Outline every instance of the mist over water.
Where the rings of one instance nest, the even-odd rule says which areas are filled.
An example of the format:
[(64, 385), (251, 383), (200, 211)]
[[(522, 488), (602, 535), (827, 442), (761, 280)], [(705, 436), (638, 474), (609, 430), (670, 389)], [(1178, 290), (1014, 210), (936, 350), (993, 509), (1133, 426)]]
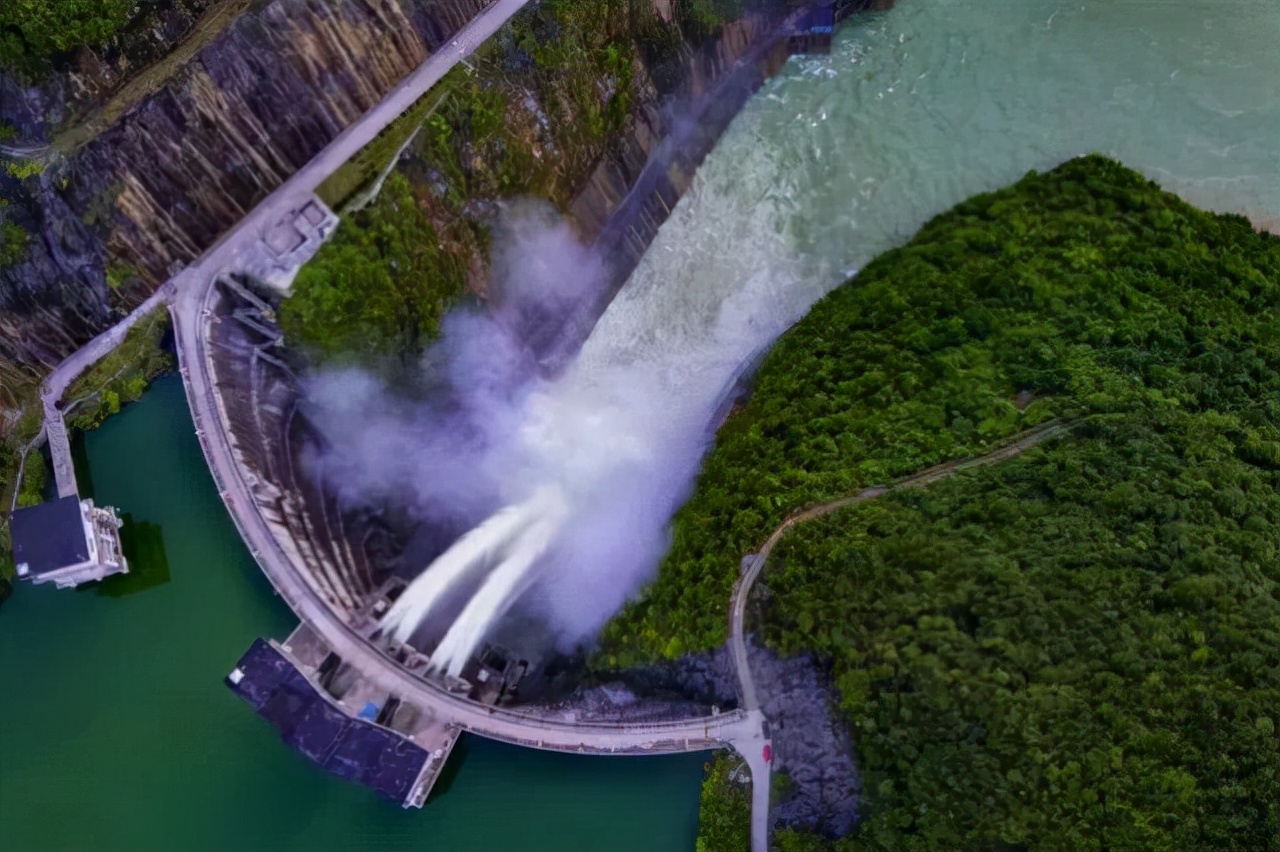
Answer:
[[(540, 367), (538, 354), (578, 331), (564, 322), (574, 305), (601, 286), (601, 266), (560, 223), (516, 213), (497, 244), (497, 296), (486, 312), (464, 311), (447, 318), (442, 341), (424, 358), (423, 369), (439, 376), (443, 392), (423, 404), (397, 399), (368, 374), (350, 371), (321, 375), (310, 390), (310, 407), (331, 448), (317, 465), (347, 503), (399, 500), (433, 523), (445, 519), (459, 527), (460, 537), (402, 595), (383, 622), (398, 641), (410, 641), (421, 624), (453, 619), (433, 657), (455, 676), (492, 624), (518, 599), (552, 626), (564, 648), (589, 639), (652, 574), (668, 543), (668, 523), (688, 491), (742, 367), (797, 318), (821, 290), (793, 259), (778, 226), (788, 206), (760, 202), (771, 168), (753, 168), (755, 193), (711, 194), (699, 181), (672, 221), (693, 229), (693, 217), (708, 215), (759, 236), (751, 253), (709, 231), (702, 246), (660, 238), (567, 367), (553, 376)], [(678, 254), (703, 266), (695, 286), (683, 286), (667, 276)], [(448, 610), (459, 589), (470, 599), (460, 614)], [(549, 288), (564, 300), (551, 311), (542, 298)]]
[(452, 620), (436, 603), (447, 586), (474, 604), (463, 622), (436, 625), (454, 662), (515, 599), (548, 619), (566, 646), (588, 639), (652, 575), (667, 545), (668, 520), (689, 492), (718, 411), (738, 371), (823, 294), (882, 251), (901, 243), (924, 222), (974, 193), (999, 188), (1026, 173), (1093, 150), (1114, 156), (1203, 207), (1247, 213), (1259, 221), (1280, 221), (1279, 76), (1280, 8), (1260, 1), (1072, 4), (1041, 0), (990, 5), (903, 0), (890, 12), (860, 18), (841, 30), (832, 56), (793, 59), (733, 123), (635, 272), (566, 369), (550, 377), (538, 354), (573, 336), (564, 324), (578, 298), (599, 286), (600, 265), (562, 226), (542, 216), (514, 215), (496, 239), (496, 293), (489, 311), (456, 313), (446, 321), (444, 340), (424, 359), (424, 370), (450, 390), (442, 404), (395, 402), (372, 378), (348, 373), (318, 379), (312, 397), (334, 450), (320, 462), (331, 483), (351, 502), (390, 498), (452, 530), (460, 548), (432, 567), (389, 622), (407, 637), (419, 618)]

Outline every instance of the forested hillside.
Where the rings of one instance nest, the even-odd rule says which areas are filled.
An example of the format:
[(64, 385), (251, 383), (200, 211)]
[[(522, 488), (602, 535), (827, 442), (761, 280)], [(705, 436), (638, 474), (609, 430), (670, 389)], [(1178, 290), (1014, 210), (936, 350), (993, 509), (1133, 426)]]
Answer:
[(281, 323), (289, 342), (320, 360), (374, 363), (388, 359), (414, 359), (438, 332), (441, 316), (468, 288), (480, 294), (486, 286), (490, 235), (500, 200), (528, 196), (545, 199), (566, 213), (603, 158), (629, 134), (643, 136), (653, 128), (635, 128), (634, 105), (653, 83), (653, 73), (671, 73), (670, 62), (741, 12), (741, 0), (678, 4), (674, 20), (665, 23), (649, 0), (548, 0), (517, 17), (466, 64), (457, 67), (373, 143), (320, 187), (321, 197), (338, 208), (393, 160), (398, 163), (375, 202), (341, 222), (335, 237), (299, 273), (292, 297), (282, 305)]
[[(1280, 520), (1280, 239), (1255, 233), (1245, 219), (1198, 211), (1114, 162), (1090, 156), (969, 201), (928, 224), (907, 246), (884, 255), (823, 301), (778, 344), (761, 369), (754, 399), (723, 428), (694, 496), (678, 515), (673, 548), (654, 585), (606, 631), (603, 659), (620, 665), (715, 646), (724, 640), (727, 599), (741, 559), (795, 509), (896, 480), (938, 462), (982, 454), (1013, 433), (1055, 416), (1073, 424), (1070, 433), (1006, 462), (915, 490), (900, 491), (793, 529), (770, 560), (764, 638), (784, 654), (810, 649), (831, 663), (836, 694), (863, 768), (866, 803), (860, 832), (841, 849), (1027, 848), (1262, 849), (1276, 845), (1280, 573), (1276, 543)], [(783, 849), (824, 848), (827, 842), (783, 833)]]
[(1239, 416), (1146, 410), (1097, 418), (1078, 435), (1004, 463), (797, 527), (774, 555), (765, 638), (784, 653), (811, 649), (832, 660), (841, 711), (852, 727), (868, 804), (856, 849), (976, 848), (998, 841), (1026, 848), (1272, 849), (1276, 844), (1278, 611), (1276, 531), (1280, 522), (1277, 475), (1246, 461)]

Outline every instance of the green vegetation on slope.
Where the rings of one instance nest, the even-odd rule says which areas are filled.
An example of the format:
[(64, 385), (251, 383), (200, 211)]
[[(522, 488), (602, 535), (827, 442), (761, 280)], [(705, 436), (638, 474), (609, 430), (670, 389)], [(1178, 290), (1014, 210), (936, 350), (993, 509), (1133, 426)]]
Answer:
[(520, 195), (542, 196), (564, 209), (628, 118), (635, 75), (632, 60), (636, 48), (627, 37), (633, 0), (556, 0), (521, 15), (466, 66), (458, 66), (409, 111), (326, 182), (320, 192), (330, 204), (339, 204), (375, 178), (420, 125), (422, 130), (406, 151), (406, 163), (390, 174), (375, 202), (343, 221), (335, 237), (301, 271), (280, 313), (287, 338), (322, 360), (355, 360), (367, 363), (414, 356), (437, 333), (444, 311), (471, 285), (481, 290), (491, 210), (478, 202)]
[[(25, 230), (11, 221), (0, 219), (0, 267), (16, 265), (25, 257), (28, 248), (29, 236)], [(1, 210), (4, 204), (0, 204)]]
[[(837, 845), (849, 849), (1020, 848), (1272, 848), (1277, 833), (1280, 583), (1276, 531), (1280, 524), (1280, 239), (1254, 233), (1246, 219), (1199, 212), (1117, 164), (1090, 156), (967, 202), (928, 224), (909, 245), (884, 255), (823, 301), (780, 342), (761, 369), (754, 399), (722, 431), (694, 496), (678, 516), (674, 544), (657, 582), (607, 629), (605, 652), (626, 663), (723, 642), (726, 604), (739, 562), (792, 510), (897, 479), (941, 461), (977, 455), (1014, 432), (1053, 416), (1077, 419), (1072, 435), (995, 466), (858, 506), (793, 529), (775, 551), (763, 581), (771, 590), (762, 632), (771, 646), (786, 653), (812, 649), (829, 661), (862, 768), (867, 804), (859, 834)], [(822, 841), (784, 832), (777, 840), (784, 849), (824, 848)]]
[(162, 346), (170, 321), (166, 310), (157, 310), (142, 318), (129, 331), (122, 343), (72, 382), (64, 394), (64, 408), (68, 427), (83, 430), (95, 429), (109, 416), (119, 412), (122, 406), (140, 399), (153, 379), (173, 369), (173, 355)]
[(1280, 710), (1276, 530), (1280, 524), (1280, 476), (1249, 463), (1248, 428), (1237, 414), (1144, 406), (1089, 421), (1081, 436), (1004, 463), (800, 526), (784, 539), (767, 578), (772, 595), (764, 626), (768, 643), (785, 652), (810, 649), (833, 661), (841, 711), (852, 727), (869, 806), (854, 849), (969, 848), (998, 842), (1030, 848), (1263, 849), (1276, 838), (1277, 774), (1275, 731)]
[(51, 58), (83, 45), (96, 46), (110, 39), (129, 19), (139, 4), (132, 0), (5, 0), (0, 6), (0, 64), (26, 69), (37, 67)]
[(297, 274), (293, 295), (282, 304), (279, 322), (288, 339), (324, 359), (342, 356), (365, 360), (415, 351), (435, 334), (445, 309), (465, 288), (465, 270), (454, 256), (441, 250), (440, 239), (404, 176), (394, 171), (375, 202), (342, 222), (332, 240)]
[(719, 850), (747, 850), (750, 844), (750, 772), (742, 760), (733, 752), (717, 752), (711, 761), (704, 765), (705, 776), (700, 797), (699, 831), (696, 843), (696, 852), (715, 852)]
[(1276, 404), (1261, 385), (1274, 380), (1275, 349), (1280, 340), (1275, 311), (1280, 239), (1255, 233), (1243, 216), (1216, 216), (1197, 210), (1111, 161), (1092, 156), (1069, 162), (1045, 175), (1031, 175), (1006, 191), (978, 196), (926, 225), (910, 244), (877, 258), (852, 282), (829, 295), (775, 347), (762, 366), (751, 403), (722, 428), (692, 498), (677, 515), (673, 546), (654, 585), (607, 627), (604, 649), (622, 664), (722, 644), (726, 635), (725, 608), (741, 556), (755, 550), (790, 511), (909, 475), (936, 463), (980, 454), (1006, 437), (1055, 416), (1066, 419), (1119, 412), (1150, 398), (1191, 409), (1212, 409), (1250, 389), (1258, 394), (1240, 405), (1249, 441), (1262, 458), (1277, 451)]
[(27, 507), (37, 505), (42, 501), (43, 492), (47, 481), (48, 471), (41, 450), (35, 449), (26, 453), (22, 466), (23, 473), (20, 490), (17, 496), (17, 507)]
[(741, 0), (719, 0), (677, 4), (677, 21), (664, 25), (650, 0), (547, 0), (522, 12), (465, 65), (457, 66), (416, 104), (321, 186), (318, 193), (335, 208), (371, 187), (403, 144), (404, 156), (372, 206), (343, 221), (336, 236), (300, 274), (280, 314), (288, 340), (322, 359), (371, 362), (412, 356), (437, 333), (442, 312), (469, 287), (484, 292), (489, 234), (496, 199), (535, 195), (566, 211), (603, 157), (623, 137), (644, 79), (641, 60), (674, 56), (684, 43), (684, 34), (701, 38), (738, 10)]

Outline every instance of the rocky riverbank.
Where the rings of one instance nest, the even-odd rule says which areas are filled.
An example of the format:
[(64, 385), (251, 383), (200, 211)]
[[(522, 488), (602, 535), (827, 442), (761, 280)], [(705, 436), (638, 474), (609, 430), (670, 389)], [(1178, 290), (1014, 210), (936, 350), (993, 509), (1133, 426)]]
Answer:
[[(761, 704), (769, 723), (775, 758), (775, 799), (771, 817), (777, 826), (833, 837), (845, 836), (854, 826), (858, 815), (860, 784), (850, 737), (833, 712), (832, 686), (829, 667), (810, 654), (784, 658), (752, 641), (749, 645), (750, 662)], [(723, 648), (713, 653), (690, 654), (676, 660), (601, 676), (601, 683), (580, 689), (554, 706), (600, 715), (615, 713), (628, 718), (638, 704), (657, 714), (675, 708), (686, 714), (693, 708), (702, 713), (735, 708), (738, 700), (736, 679), (730, 654)]]

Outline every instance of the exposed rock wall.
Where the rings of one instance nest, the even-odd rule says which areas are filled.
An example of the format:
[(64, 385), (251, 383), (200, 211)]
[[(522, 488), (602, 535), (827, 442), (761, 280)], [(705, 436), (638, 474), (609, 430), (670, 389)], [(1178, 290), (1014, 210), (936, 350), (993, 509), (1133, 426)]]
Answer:
[(79, 123), (100, 108), (142, 70), (166, 57), (198, 27), (215, 26), (217, 17), (227, 18), (248, 5), (250, 0), (143, 0), (127, 25), (106, 44), (95, 48), (81, 47), (60, 58), (56, 67), (36, 80), (26, 79), (27, 75), (0, 70), (0, 116), (15, 130), (19, 142), (42, 143), (62, 130)]
[[(20, 180), (0, 169), (0, 196), (9, 204), (0, 214), (32, 234), (22, 260), (0, 269), (0, 406), (12, 399), (11, 385), (37, 378), (141, 301), (180, 266), (193, 260), (247, 211), (313, 156), (484, 7), (481, 0), (179, 0), (162, 18), (139, 55), (160, 57), (200, 18), (203, 27), (212, 14), (248, 9), (176, 70), (166, 72), (166, 84), (64, 158), (55, 156), (45, 172)], [(769, 27), (802, 0), (751, 0), (752, 12), (699, 44), (683, 43), (675, 55), (641, 69), (645, 84), (634, 104), (628, 130), (583, 186), (571, 210), (584, 231), (621, 259), (620, 275), (642, 252), (725, 125), (763, 78), (783, 57)], [(88, 57), (41, 89), (23, 88), (0, 74), (0, 118), (18, 127), (22, 143), (73, 123), (134, 83), (122, 53)], [(706, 110), (676, 134), (680, 105), (701, 102)], [(725, 96), (698, 99), (719, 86)], [(608, 221), (627, 225), (607, 233)], [(656, 4), (669, 14), (674, 4)]]
[[(42, 372), (111, 322), (113, 315), (140, 302), (177, 267), (195, 258), (248, 210), (305, 163), (471, 19), (485, 5), (484, 0), (277, 0), (252, 7), (175, 74), (167, 84), (65, 159), (22, 181), (0, 173), (0, 192), (11, 203), (8, 215), (34, 235), (25, 261), (0, 270), (0, 361)], [(28, 129), (45, 126), (51, 108), (44, 95), (17, 92), (11, 80), (1, 91), (0, 118)]]

